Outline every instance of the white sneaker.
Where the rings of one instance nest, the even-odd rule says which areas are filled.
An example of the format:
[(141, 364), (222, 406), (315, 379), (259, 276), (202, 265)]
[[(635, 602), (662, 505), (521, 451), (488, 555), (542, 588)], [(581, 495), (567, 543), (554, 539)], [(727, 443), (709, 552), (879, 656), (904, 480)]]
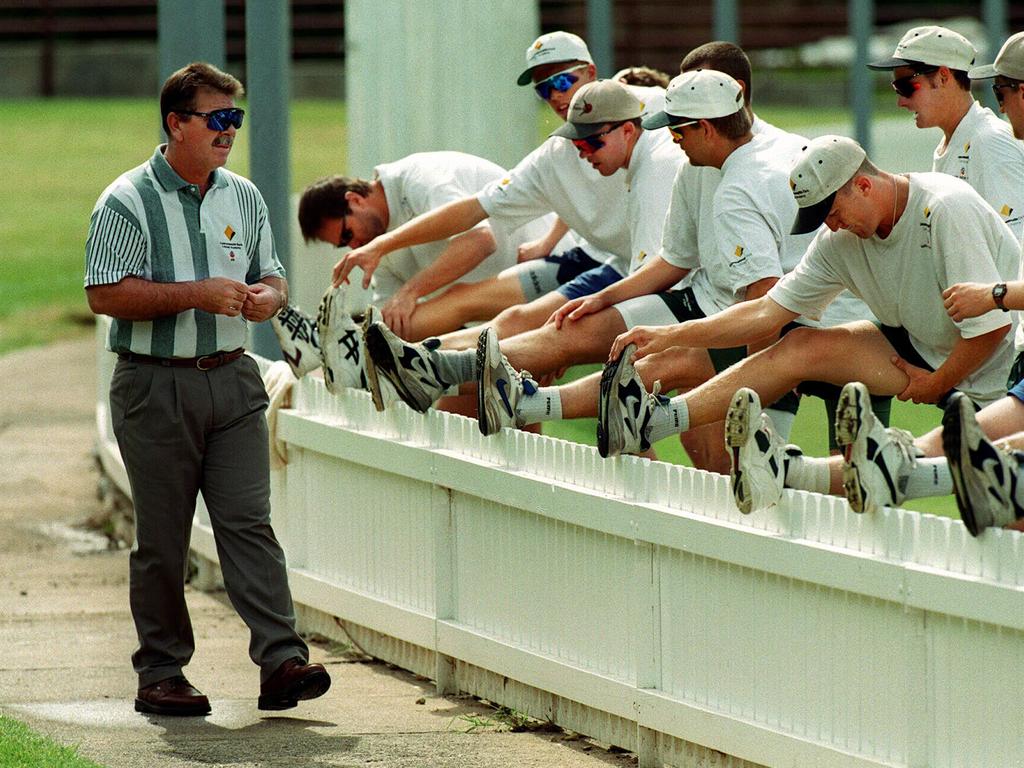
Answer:
[(648, 393), (632, 362), (632, 358), (636, 350), (636, 344), (629, 344), (616, 361), (606, 363), (601, 376), (598, 410), (597, 439), (599, 454), (605, 458), (626, 453), (640, 453), (652, 447), (648, 439), (650, 422), (656, 407), (667, 407), (668, 399), (660, 395), (660, 381), (655, 382), (652, 393)]
[(786, 452), (800, 452), (796, 446), (785, 446), (781, 438), (776, 432), (769, 416), (762, 412), (759, 396), (751, 388), (741, 388), (735, 394), (728, 408), (725, 420), (725, 446), (731, 457), (731, 484), (737, 508), (744, 515), (779, 503), (784, 485)]
[(1015, 504), (1024, 455), (1018, 451), (1010, 452), (996, 447), (984, 434), (976, 420), (974, 404), (963, 393), (954, 393), (946, 407), (942, 422), (944, 451), (948, 461), (958, 507), (963, 521), (969, 532), (976, 537), (987, 527), (1007, 525), (1024, 516), (1024, 510)]
[(288, 304), (271, 320), (271, 324), (280, 345), (284, 359), (288, 364), (295, 377), (299, 378), (321, 366), (323, 362), (316, 324), (298, 308)]
[(321, 301), (316, 321), (322, 352), (325, 385), (330, 393), (337, 394), (344, 388), (365, 388), (366, 382), (363, 368), (359, 326), (345, 308), (345, 295), (346, 285), (337, 288), (329, 287)]
[(360, 324), (361, 348), (364, 378), (367, 388), (370, 392), (372, 401), (376, 410), (382, 412), (393, 403), (401, 400), (393, 385), (385, 378), (376, 376), (376, 371), (366, 347), (365, 335), (369, 327), (375, 323), (382, 322), (381, 311), (373, 304), (367, 306), (361, 318), (355, 318)]
[(522, 396), (536, 394), (538, 386), (527, 371), (518, 372), (501, 352), (497, 335), (493, 328), (487, 327), (479, 334), (477, 348), (478, 386), (478, 423), (481, 433), (485, 435), (495, 434), (505, 427), (520, 427), (524, 424), (516, 415), (517, 404)]
[(440, 340), (433, 338), (417, 343), (407, 343), (395, 334), (382, 322), (373, 322), (366, 329), (363, 337), (367, 354), (367, 381), (375, 399), (383, 396), (383, 382), (387, 381), (393, 386), (399, 398), (415, 410), (425, 413), (453, 385), (442, 378), (433, 356), (440, 345)]
[(894, 428), (885, 428), (872, 412), (869, 390), (861, 382), (852, 382), (843, 387), (837, 406), (835, 428), (837, 444), (842, 449), (844, 458), (843, 483), (850, 506), (856, 512), (875, 512), (886, 506), (898, 506), (904, 499), (910, 472), (921, 452), (915, 447), (913, 435), (905, 430)]

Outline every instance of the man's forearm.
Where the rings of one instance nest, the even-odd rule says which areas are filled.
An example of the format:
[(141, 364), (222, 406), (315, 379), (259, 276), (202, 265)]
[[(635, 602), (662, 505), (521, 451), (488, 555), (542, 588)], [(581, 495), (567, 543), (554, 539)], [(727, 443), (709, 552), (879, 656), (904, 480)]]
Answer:
[(944, 363), (938, 367), (932, 375), (938, 383), (937, 387), (944, 392), (957, 387), (965, 377), (977, 370), (992, 354), (1009, 331), (1011, 325), (1008, 325), (979, 336), (967, 339), (961, 338), (956, 344)]
[(86, 290), (90, 307), (94, 313), (108, 315), (122, 320), (145, 321), (175, 315), (198, 306), (200, 292), (197, 281), (160, 283), (134, 277), (126, 277), (115, 284), (90, 286)]
[(391, 252), (412, 246), (450, 238), (471, 228), (488, 216), (476, 197), (472, 197), (452, 202), (418, 216), (395, 229), (378, 237), (373, 243), (385, 253)]
[(460, 279), (477, 266), (493, 253), (496, 247), (494, 235), (488, 226), (471, 230), (451, 240), (448, 246), (435, 261), (416, 274), (406, 282), (402, 289), (418, 299)]
[(658, 256), (642, 268), (605, 289), (601, 293), (608, 306), (633, 298), (659, 292), (669, 289), (685, 276), (689, 270), (675, 266)]
[(702, 319), (689, 321), (676, 326), (673, 336), (674, 343), (679, 346), (714, 349), (744, 346), (772, 334), (777, 334), (782, 327), (800, 315), (783, 308), (767, 295), (758, 299), (740, 302), (718, 313)]

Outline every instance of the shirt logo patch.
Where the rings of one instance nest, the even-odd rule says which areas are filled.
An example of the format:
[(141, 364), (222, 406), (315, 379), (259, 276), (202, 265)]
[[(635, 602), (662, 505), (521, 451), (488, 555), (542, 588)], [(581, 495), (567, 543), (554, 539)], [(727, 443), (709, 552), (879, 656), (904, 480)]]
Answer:
[(970, 142), (966, 142), (964, 145), (964, 149), (962, 150), (966, 153), (969, 152), (971, 146)]
[(740, 258), (743, 254), (744, 250), (743, 246), (737, 246), (735, 252), (735, 257)]
[(923, 212), (924, 217), (927, 219), (929, 218), (931, 213), (930, 209), (931, 208), (926, 206)]
[(224, 234), (228, 240), (232, 240), (236, 232), (229, 224), (224, 230)]
[(1000, 210), (1000, 215), (1004, 217), (1008, 216), (1012, 213), (1014, 209), (1005, 204), (1004, 204)]
[(637, 256), (637, 261), (638, 263), (642, 262), (646, 259), (647, 255), (646, 251), (640, 250)]

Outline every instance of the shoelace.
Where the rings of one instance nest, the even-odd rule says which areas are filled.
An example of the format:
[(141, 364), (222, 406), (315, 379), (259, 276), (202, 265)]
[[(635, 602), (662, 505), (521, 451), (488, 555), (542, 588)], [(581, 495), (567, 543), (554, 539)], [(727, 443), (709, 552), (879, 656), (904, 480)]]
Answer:
[(915, 438), (909, 431), (899, 428), (892, 427), (887, 430), (890, 436), (905, 459), (908, 461), (911, 468), (916, 466), (917, 458), (924, 454), (914, 443)]

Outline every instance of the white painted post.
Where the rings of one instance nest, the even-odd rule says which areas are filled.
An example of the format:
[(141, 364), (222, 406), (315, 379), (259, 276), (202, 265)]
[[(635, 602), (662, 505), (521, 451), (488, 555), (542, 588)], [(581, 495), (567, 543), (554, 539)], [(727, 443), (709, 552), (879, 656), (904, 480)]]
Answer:
[(482, 3), (477, 0), (394, 0), (385, 4), (374, 0), (348, 0), (345, 4), (346, 93), (348, 133), (348, 174), (366, 177), (375, 165), (418, 151), (449, 149), (477, 154), (509, 168), (537, 144), (537, 101), (530, 89), (517, 86), (515, 82), (524, 65), (525, 51), (538, 33), (537, 2)]
[(454, 563), (455, 549), (455, 511), (453, 507), (451, 490), (434, 484), (431, 489), (431, 509), (434, 525), (434, 537), (435, 593), (434, 597), (435, 633), (434, 639), (435, 661), (435, 682), (438, 695), (457, 693), (455, 677), (455, 659), (441, 652), (437, 621), (454, 619), (456, 614), (455, 573)]

